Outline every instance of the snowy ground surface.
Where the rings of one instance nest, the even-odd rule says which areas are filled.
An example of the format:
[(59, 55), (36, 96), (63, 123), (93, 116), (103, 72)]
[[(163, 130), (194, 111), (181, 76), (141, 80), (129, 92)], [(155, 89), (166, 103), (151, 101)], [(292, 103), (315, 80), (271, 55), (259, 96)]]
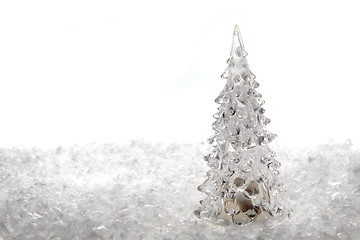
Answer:
[(282, 163), (280, 179), (288, 189), (283, 195), (283, 202), (294, 211), (290, 220), (274, 227), (269, 227), (260, 222), (244, 226), (219, 226), (197, 219), (193, 214), (202, 196), (195, 188), (204, 180), (208, 168), (202, 157), (208, 150), (208, 146), (200, 143), (187, 145), (169, 144), (149, 144), (138, 140), (121, 145), (113, 144), (78, 146), (50, 150), (28, 149), (0, 149), (0, 239), (259, 239), (360, 239), (360, 152), (351, 148), (349, 141), (340, 145), (328, 144), (308, 150), (293, 152), (278, 147), (274, 148), (277, 152)]

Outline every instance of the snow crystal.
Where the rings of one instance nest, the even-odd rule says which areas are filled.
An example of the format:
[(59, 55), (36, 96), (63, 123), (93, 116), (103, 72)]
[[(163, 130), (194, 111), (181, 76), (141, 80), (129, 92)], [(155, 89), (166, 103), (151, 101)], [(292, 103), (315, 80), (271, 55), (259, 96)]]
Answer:
[(326, 144), (313, 149), (298, 151), (292, 151), (276, 146), (281, 164), (279, 179), (287, 190), (282, 195), (283, 204), (294, 210), (291, 219), (278, 225), (272, 226), (265, 223), (255, 223), (243, 226), (220, 226), (196, 218), (193, 213), (203, 195), (195, 189), (203, 181), (208, 167), (202, 156), (210, 150), (208, 144), (152, 144), (141, 141), (133, 141), (126, 144), (96, 144), (48, 150), (35, 149), (0, 149), (0, 239), (241, 239), (360, 239), (360, 151), (352, 149), (350, 142), (342, 144)]

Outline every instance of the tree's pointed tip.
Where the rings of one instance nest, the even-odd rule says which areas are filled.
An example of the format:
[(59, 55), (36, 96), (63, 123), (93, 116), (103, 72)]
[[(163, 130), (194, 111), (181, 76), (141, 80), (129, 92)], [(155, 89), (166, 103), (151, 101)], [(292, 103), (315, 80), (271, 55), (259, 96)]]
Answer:
[(238, 44), (243, 50), (244, 48), (244, 46), (243, 41), (241, 35), (240, 29), (238, 25), (235, 25), (234, 31), (234, 35), (233, 38), (235, 39), (233, 39), (236, 44)]
[(247, 54), (244, 48), (244, 46), (241, 35), (240, 30), (238, 25), (235, 25), (233, 37), (233, 39), (231, 51), (231, 56), (240, 56), (241, 54), (241, 57), (246, 56)]
[(234, 35), (237, 34), (241, 33), (240, 32), (239, 26), (236, 24), (234, 30)]

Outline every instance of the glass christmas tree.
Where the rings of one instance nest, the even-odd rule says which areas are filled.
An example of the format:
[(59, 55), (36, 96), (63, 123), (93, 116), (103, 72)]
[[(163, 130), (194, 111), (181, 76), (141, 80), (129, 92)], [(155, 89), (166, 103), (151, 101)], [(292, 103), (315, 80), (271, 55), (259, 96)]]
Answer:
[(201, 206), (194, 212), (196, 216), (216, 222), (225, 220), (241, 225), (255, 221), (258, 221), (285, 214), (278, 195), (283, 186), (277, 181), (280, 164), (276, 159), (276, 155), (267, 145), (277, 136), (266, 130), (266, 126), (271, 120), (264, 115), (262, 95), (255, 90), (260, 86), (255, 80), (255, 76), (250, 70), (246, 59), (247, 53), (244, 48), (239, 28), (235, 26), (230, 57), (227, 62), (228, 66), (221, 77), (228, 81), (215, 102), (219, 104), (218, 111), (213, 117), (217, 120), (212, 124), (215, 134), (207, 140), (213, 145), (213, 150), (204, 157), (211, 169), (207, 173), (207, 179), (197, 189), (206, 194), (206, 198), (200, 201)]

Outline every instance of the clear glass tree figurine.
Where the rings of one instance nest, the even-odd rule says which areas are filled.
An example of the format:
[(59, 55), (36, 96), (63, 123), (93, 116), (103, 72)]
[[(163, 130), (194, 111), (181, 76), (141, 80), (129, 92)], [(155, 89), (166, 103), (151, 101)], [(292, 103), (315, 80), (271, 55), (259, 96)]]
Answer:
[(235, 27), (230, 57), (227, 62), (228, 66), (221, 76), (228, 81), (215, 102), (219, 104), (218, 111), (213, 117), (217, 120), (212, 124), (215, 134), (207, 140), (213, 145), (213, 150), (203, 158), (211, 169), (207, 173), (207, 179), (197, 189), (207, 195), (200, 202), (201, 206), (194, 212), (196, 216), (216, 222), (225, 220), (240, 225), (273, 217), (284, 214), (283, 207), (278, 195), (283, 185), (277, 181), (280, 164), (276, 159), (276, 154), (267, 145), (277, 136), (266, 130), (266, 125), (270, 123), (270, 119), (265, 116), (262, 97), (256, 90), (259, 86), (254, 74), (250, 70), (246, 58), (247, 54), (245, 50), (238, 26)]

